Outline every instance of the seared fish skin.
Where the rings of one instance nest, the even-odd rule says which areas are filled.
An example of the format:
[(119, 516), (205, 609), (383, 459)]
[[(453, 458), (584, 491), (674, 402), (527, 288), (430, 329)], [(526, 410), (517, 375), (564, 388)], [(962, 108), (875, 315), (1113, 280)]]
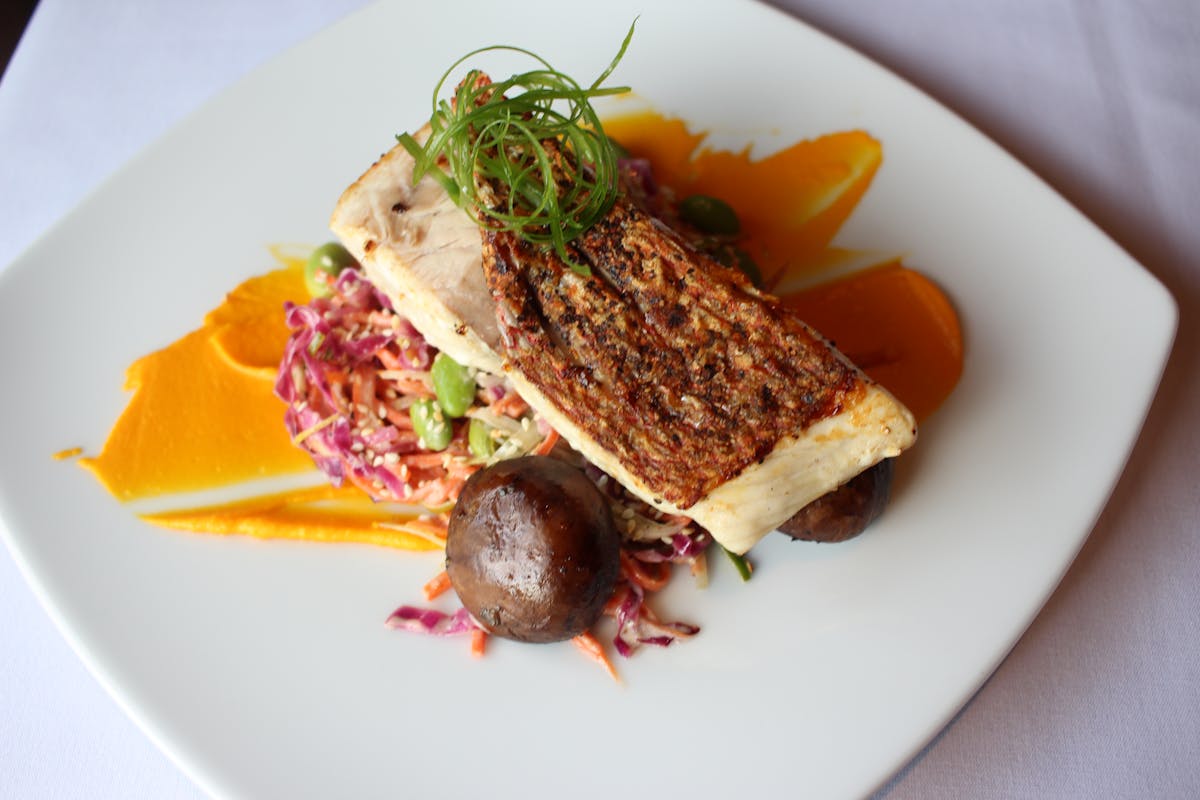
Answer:
[[(531, 245), (508, 232), (485, 231), (482, 267), (497, 307), (505, 369), (527, 401), (545, 415), (572, 446), (648, 502), (669, 511), (691, 516), (725, 546), (741, 553), (809, 501), (911, 443), (916, 433), (911, 415), (773, 297), (755, 290), (741, 274), (692, 249), (682, 237), (623, 197), (610, 213), (567, 247), (571, 259), (591, 266), (591, 278), (579, 275), (549, 249)], [(806, 465), (820, 474), (801, 477), (790, 473)], [(827, 446), (824, 456), (813, 456), (817, 437)], [(798, 490), (771, 485), (790, 481)]]
[(840, 359), (797, 318), (750, 286), (739, 273), (689, 249), (677, 235), (625, 201), (574, 243), (573, 255), (592, 266), (593, 278), (580, 278), (550, 250), (533, 246), (508, 233), (488, 232), (484, 239), (484, 270), (498, 309), (507, 363), (537, 385), (539, 391), (667, 501), (684, 509), (770, 452), (781, 436), (837, 412), (863, 388), (853, 367)]

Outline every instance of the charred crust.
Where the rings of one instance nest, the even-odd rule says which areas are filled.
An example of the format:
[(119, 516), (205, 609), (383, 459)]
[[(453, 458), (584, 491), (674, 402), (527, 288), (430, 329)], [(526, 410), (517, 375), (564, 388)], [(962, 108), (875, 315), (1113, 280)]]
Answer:
[(679, 508), (688, 508), (716, 487), (767, 457), (781, 439), (841, 410), (861, 388), (859, 374), (789, 311), (768, 296), (746, 291), (740, 276), (690, 247), (675, 233), (622, 199), (612, 213), (572, 244), (572, 256), (593, 265), (591, 278), (577, 276), (551, 251), (526, 245), (507, 232), (485, 231), (484, 268), (489, 288), (502, 304), (501, 325), (507, 340), (521, 343), (504, 354), (509, 362), (595, 441), (602, 443), (633, 475)]

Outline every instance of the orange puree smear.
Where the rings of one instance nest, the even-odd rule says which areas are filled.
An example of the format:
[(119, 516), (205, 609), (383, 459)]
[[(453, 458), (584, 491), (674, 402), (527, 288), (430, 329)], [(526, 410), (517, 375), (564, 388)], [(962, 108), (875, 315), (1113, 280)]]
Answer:
[(722, 198), (737, 211), (745, 238), (743, 245), (756, 260), (768, 286), (785, 270), (801, 269), (805, 264), (817, 263), (821, 254), (862, 197), (881, 162), (883, 152), (878, 141), (861, 131), (839, 132), (796, 144), (757, 161), (751, 158), (749, 146), (740, 152), (720, 151), (703, 146), (706, 134), (689, 132), (685, 122), (649, 111), (604, 120), (605, 132), (635, 156), (650, 160), (657, 182), (673, 188), (680, 199), (694, 193)]
[[(309, 301), (303, 277), (303, 260), (276, 254), (286, 266), (240, 284), (204, 319), (203, 326), (165, 348), (135, 361), (126, 372), (126, 388), (134, 393), (98, 456), (79, 460), (122, 502), (233, 485), (255, 479), (314, 471), (311, 457), (293, 444), (283, 424), (284, 404), (273, 394), (276, 372), (290, 333), (284, 321), (283, 303)], [(177, 530), (328, 542), (356, 542), (414, 550), (437, 549), (443, 545), (445, 525), (436, 518), (417, 518), (415, 511), (376, 504), (357, 488), (322, 485), (213, 506), (141, 514), (143, 521)]]
[(284, 404), (272, 394), (275, 374), (288, 334), (282, 312), (284, 300), (308, 301), (302, 271), (293, 265), (247, 281), (230, 293), (222, 304), (206, 316), (203, 326), (163, 349), (135, 361), (127, 370), (125, 387), (133, 394), (98, 456), (79, 460), (120, 500), (125, 501), (234, 484), (253, 479), (313, 470), (311, 458), (292, 444), (283, 424)]
[(963, 345), (960, 325), (951, 303), (933, 282), (917, 272), (894, 262), (783, 297), (783, 303), (796, 310), (800, 317), (830, 340), (871, 377), (898, 397), (921, 421), (935, 411), (955, 387), (963, 369)]
[(305, 490), (291, 491), (218, 506), (140, 515), (144, 521), (177, 530), (218, 534), (242, 534), (266, 539), (280, 538), (319, 542), (371, 544), (409, 550), (434, 550), (444, 548), (445, 524), (436, 520), (414, 518), (410, 512), (398, 512), (373, 503), (356, 487), (335, 488), (327, 485)]

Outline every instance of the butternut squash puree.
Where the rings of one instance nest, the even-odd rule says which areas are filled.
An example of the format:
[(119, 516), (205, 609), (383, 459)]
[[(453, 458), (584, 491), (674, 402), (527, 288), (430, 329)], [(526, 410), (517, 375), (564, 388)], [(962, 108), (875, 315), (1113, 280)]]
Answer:
[(206, 316), (203, 326), (165, 348), (135, 361), (127, 370), (125, 388), (133, 393), (98, 456), (80, 460), (118, 498), (124, 501), (235, 484), (252, 479), (313, 470), (311, 458), (293, 445), (282, 423), (284, 406), (273, 394), (274, 375), (288, 335), (281, 310), (286, 299), (307, 301), (302, 270), (292, 265), (249, 280), (229, 294), (223, 304)]
[[(156, 525), (189, 532), (248, 535), (263, 539), (282, 538), (317, 542), (370, 544), (408, 550), (433, 550), (442, 548), (438, 526), (412, 518), (412, 513), (374, 504), (358, 489), (350, 486), (339, 488), (327, 486), (281, 493), (225, 505), (141, 515), (142, 519)], [(403, 530), (406, 525), (426, 532), (422, 535)]]
[[(139, 359), (127, 369), (126, 388), (134, 393), (98, 456), (79, 460), (122, 502), (236, 484), (253, 479), (313, 471), (312, 458), (292, 443), (283, 424), (284, 405), (272, 394), (277, 369), (290, 333), (284, 321), (283, 308), (285, 301), (307, 302), (309, 296), (303, 280), (303, 260), (275, 254), (286, 266), (242, 283), (206, 316), (202, 327), (161, 350)], [(140, 515), (145, 521), (175, 530), (329, 542), (357, 542), (413, 550), (438, 549), (438, 525), (417, 519), (413, 511), (375, 504), (358, 488), (323, 485), (221, 505)]]
[(834, 133), (796, 144), (760, 160), (752, 160), (748, 147), (740, 152), (717, 151), (701, 146), (707, 134), (690, 132), (682, 120), (649, 111), (604, 120), (604, 131), (635, 156), (646, 158), (653, 164), (656, 181), (673, 188), (680, 198), (697, 193), (721, 198), (737, 210), (745, 237), (744, 248), (755, 258), (769, 287), (781, 274), (815, 262), (865, 193), (883, 157), (880, 143), (862, 131)]
[(836, 344), (839, 349), (910, 408), (920, 422), (937, 409), (957, 384), (963, 368), (963, 343), (958, 318), (947, 298), (931, 281), (919, 273), (894, 262), (780, 298), (798, 313), (802, 319)]

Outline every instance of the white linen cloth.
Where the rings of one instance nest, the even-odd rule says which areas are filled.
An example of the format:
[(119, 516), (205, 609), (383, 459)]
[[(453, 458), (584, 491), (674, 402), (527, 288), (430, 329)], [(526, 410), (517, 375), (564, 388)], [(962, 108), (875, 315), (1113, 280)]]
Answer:
[[(1192, 0), (998, 0), (980, 4), (939, 0), (777, 0), (776, 4), (871, 56), (950, 106), (1036, 171), (1166, 284), (1181, 306), (1181, 326), (1161, 389), (1125, 474), (1084, 549), (1054, 596), (1004, 663), (950, 725), (878, 794), (888, 798), (1200, 798), (1200, 403), (1200, 5)], [(0, 86), (0, 269), (104, 178), (200, 103), (279, 52), (364, 4), (362, 0), (160, 2), (156, 0), (42, 0)], [(0, 796), (17, 798), (189, 798), (202, 794), (124, 715), (67, 647), (5, 551), (0, 558)]]

